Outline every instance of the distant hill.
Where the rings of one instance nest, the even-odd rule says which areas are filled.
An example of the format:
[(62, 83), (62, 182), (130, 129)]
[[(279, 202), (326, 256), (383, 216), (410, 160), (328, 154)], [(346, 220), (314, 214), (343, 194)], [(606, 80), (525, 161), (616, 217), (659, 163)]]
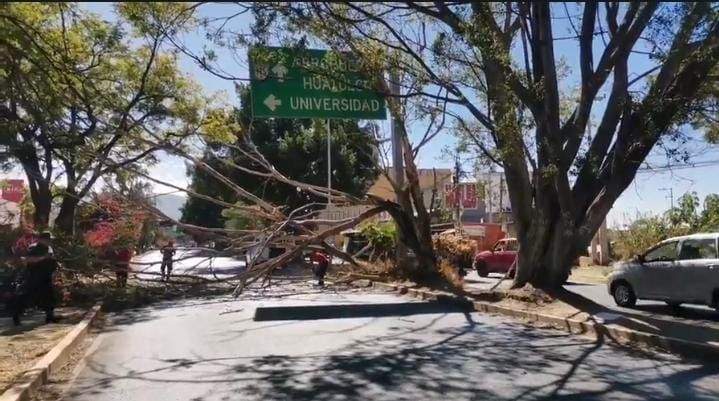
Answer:
[(155, 197), (156, 205), (157, 208), (168, 216), (174, 219), (179, 220), (181, 216), (181, 209), (186, 201), (186, 197), (178, 195), (172, 194), (163, 194)]

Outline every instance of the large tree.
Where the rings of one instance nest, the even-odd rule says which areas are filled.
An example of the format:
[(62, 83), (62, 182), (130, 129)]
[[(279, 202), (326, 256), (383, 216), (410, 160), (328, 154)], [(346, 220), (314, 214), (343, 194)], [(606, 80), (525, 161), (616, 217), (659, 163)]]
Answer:
[[(215, 170), (251, 191), (255, 195), (269, 202), (282, 205), (289, 211), (315, 203), (307, 211), (319, 209), (326, 202), (326, 198), (308, 192), (298, 191), (296, 187), (279, 182), (267, 176), (260, 176), (236, 168), (240, 166), (246, 169), (258, 169), (257, 165), (242, 149), (246, 139), (281, 173), (294, 180), (321, 187), (327, 185), (327, 131), (326, 121), (303, 119), (253, 120), (250, 105), (250, 94), (248, 88), (239, 86), (238, 91), (242, 104), (233, 111), (232, 119), (237, 126), (252, 126), (249, 138), (240, 138), (234, 143), (227, 144), (210, 142), (203, 155), (203, 161)], [(332, 167), (332, 188), (357, 196), (365, 193), (379, 174), (375, 140), (372, 133), (361, 129), (356, 121), (334, 120), (330, 122)], [(183, 209), (182, 222), (209, 227), (222, 227), (225, 220), (222, 215), (224, 206), (203, 198), (190, 197)], [(237, 194), (204, 169), (190, 167), (191, 191), (230, 203), (239, 201)]]
[[(719, 60), (719, 19), (716, 3), (600, 2), (571, 3), (527, 2), (340, 3), (311, 2), (246, 5), (255, 11), (260, 27), (287, 42), (307, 41), (307, 36), (340, 50), (351, 50), (375, 65), (383, 65), (401, 75), (414, 77), (425, 85), (402, 88), (403, 97), (440, 100), (446, 105), (445, 113), (453, 117), (458, 127), (474, 137), (477, 149), (504, 169), (520, 246), (516, 287), (529, 283), (546, 288), (556, 288), (566, 281), (572, 261), (584, 250), (616, 200), (632, 181), (637, 171), (657, 143), (675, 138), (706, 101), (707, 88)], [(576, 74), (562, 74), (563, 64), (558, 58), (560, 44), (576, 49)], [(599, 124), (590, 128), (590, 115)]]
[[(0, 126), (3, 132), (1, 143), (8, 147), (11, 157), (21, 165), (26, 175), (35, 211), (34, 221), (38, 227), (47, 227), (50, 223), (50, 212), (55, 194), (61, 199), (55, 226), (60, 232), (73, 234), (77, 206), (101, 178), (128, 166), (153, 160), (153, 154), (167, 144), (176, 144), (196, 126), (202, 101), (196, 86), (179, 72), (175, 55), (162, 48), (170, 26), (176, 29), (192, 19), (184, 6), (159, 4), (121, 4), (117, 6), (119, 22), (107, 22), (71, 3), (31, 4), (8, 3), (0, 6)], [(148, 137), (161, 138), (161, 143), (148, 144)], [(171, 21), (159, 28), (155, 20)], [(142, 34), (142, 39), (133, 40), (130, 34)]]

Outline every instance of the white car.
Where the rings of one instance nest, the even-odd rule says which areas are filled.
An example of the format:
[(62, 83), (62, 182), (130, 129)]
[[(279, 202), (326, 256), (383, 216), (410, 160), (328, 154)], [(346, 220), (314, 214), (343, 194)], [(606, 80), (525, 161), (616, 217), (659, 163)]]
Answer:
[(657, 300), (662, 301), (673, 307), (677, 307), (683, 303), (710, 305), (719, 311), (719, 233), (703, 233), (664, 240), (633, 260), (617, 263), (608, 281), (608, 289), (618, 306), (629, 307), (635, 305), (637, 299)]

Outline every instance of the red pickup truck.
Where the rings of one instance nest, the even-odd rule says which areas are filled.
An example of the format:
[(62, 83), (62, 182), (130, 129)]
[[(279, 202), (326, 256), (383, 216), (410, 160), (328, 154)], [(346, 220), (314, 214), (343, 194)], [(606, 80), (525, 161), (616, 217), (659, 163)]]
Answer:
[(489, 273), (508, 273), (508, 277), (513, 277), (515, 272), (516, 266), (515, 262), (517, 257), (518, 247), (518, 241), (514, 238), (505, 238), (496, 242), (493, 246), (491, 250), (478, 252), (474, 257), (473, 266), (480, 277), (487, 277)]

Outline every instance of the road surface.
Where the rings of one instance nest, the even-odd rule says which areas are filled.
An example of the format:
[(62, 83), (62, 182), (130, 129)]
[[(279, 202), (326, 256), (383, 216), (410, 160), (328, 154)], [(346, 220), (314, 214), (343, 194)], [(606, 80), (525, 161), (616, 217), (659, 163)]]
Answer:
[[(571, 282), (565, 285), (566, 289), (581, 295), (613, 311), (643, 315), (653, 317), (669, 317), (680, 320), (701, 320), (712, 324), (719, 321), (719, 313), (712, 308), (706, 306), (686, 304), (677, 310), (670, 307), (663, 302), (638, 300), (636, 306), (632, 308), (625, 308), (617, 306), (612, 297), (608, 292), (606, 285), (596, 285)], [(500, 279), (502, 275), (498, 274), (492, 274), (488, 277), (483, 278), (478, 276), (476, 271), (471, 271), (465, 278), (466, 288), (470, 290), (475, 289), (487, 289), (493, 287)]]
[(682, 361), (673, 356), (625, 350), (586, 338), (527, 326), (501, 318), (378, 292), (335, 292), (330, 288), (319, 291), (303, 281), (293, 285), (280, 287), (268, 294), (249, 294), (241, 299), (217, 298), (168, 303), (111, 317), (107, 331), (100, 335), (65, 400), (83, 401), (158, 400), (165, 401), (264, 400), (324, 401), (329, 400), (545, 400), (643, 400), (648, 399), (715, 400), (719, 398), (719, 364)]

